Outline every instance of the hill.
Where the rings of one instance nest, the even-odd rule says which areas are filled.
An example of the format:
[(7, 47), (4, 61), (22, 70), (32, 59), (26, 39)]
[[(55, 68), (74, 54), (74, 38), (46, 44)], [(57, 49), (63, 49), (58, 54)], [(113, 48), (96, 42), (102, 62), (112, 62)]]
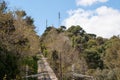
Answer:
[[(109, 39), (104, 38), (96, 36), (95, 34), (88, 33), (83, 30), (82, 27), (78, 26), (72, 26), (68, 29), (65, 29), (65, 26), (61, 26), (60, 28), (55, 28), (51, 26), (52, 27), (47, 27), (46, 31), (44, 33), (41, 37), (41, 50), (45, 57), (47, 57), (49, 62), (54, 70), (54, 71), (60, 79), (63, 78), (63, 80), (70, 80), (71, 78), (70, 72), (72, 71), (72, 67), (74, 64), (74, 72), (76, 73), (88, 75), (92, 76), (97, 80), (118, 80), (120, 79), (119, 75), (120, 71), (119, 65), (120, 66), (119, 60), (120, 54), (120, 40), (119, 36), (114, 36)], [(76, 80), (79, 80), (81, 79), (76, 77)], [(84, 78), (80, 80), (85, 80)]]

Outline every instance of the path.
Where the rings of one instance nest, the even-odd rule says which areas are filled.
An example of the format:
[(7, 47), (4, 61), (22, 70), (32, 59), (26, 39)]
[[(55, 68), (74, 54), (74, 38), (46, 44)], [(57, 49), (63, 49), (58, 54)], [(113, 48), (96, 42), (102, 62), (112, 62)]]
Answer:
[(46, 57), (45, 59), (43, 55), (41, 55), (41, 60), (38, 61), (38, 73), (43, 73), (43, 75), (38, 76), (38, 80), (58, 80), (58, 79), (55, 74), (51, 67), (49, 65), (47, 61), (46, 62)]

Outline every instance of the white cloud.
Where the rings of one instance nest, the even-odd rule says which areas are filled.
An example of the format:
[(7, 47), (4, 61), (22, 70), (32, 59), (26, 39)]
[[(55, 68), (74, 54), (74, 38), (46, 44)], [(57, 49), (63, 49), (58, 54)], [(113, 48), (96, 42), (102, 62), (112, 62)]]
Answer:
[(102, 2), (103, 3), (109, 1), (107, 0), (76, 0), (76, 3), (79, 7), (80, 5), (83, 6), (89, 6), (96, 3)]
[(63, 21), (63, 24), (68, 28), (72, 25), (79, 25), (88, 33), (93, 33), (98, 35), (99, 36), (105, 37), (108, 38), (114, 35), (116, 35), (120, 34), (120, 11), (117, 10), (109, 7), (103, 6), (96, 9), (97, 10), (92, 10), (86, 11), (83, 9), (72, 10), (68, 11), (69, 17)]

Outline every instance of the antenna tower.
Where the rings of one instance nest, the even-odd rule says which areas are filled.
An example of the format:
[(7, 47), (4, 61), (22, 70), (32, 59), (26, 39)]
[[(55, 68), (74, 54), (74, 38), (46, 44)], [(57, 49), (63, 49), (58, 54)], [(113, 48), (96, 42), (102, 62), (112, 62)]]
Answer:
[(48, 20), (46, 18), (46, 29), (48, 26)]
[(60, 27), (60, 22), (61, 16), (59, 11), (58, 16), (58, 27)]

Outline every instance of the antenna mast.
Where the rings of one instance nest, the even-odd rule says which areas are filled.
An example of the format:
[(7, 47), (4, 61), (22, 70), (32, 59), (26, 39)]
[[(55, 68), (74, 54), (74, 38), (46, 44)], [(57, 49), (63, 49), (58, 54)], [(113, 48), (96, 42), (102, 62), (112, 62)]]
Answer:
[(58, 27), (60, 27), (60, 22), (61, 16), (59, 11), (58, 16)]
[(46, 18), (46, 29), (48, 26), (48, 22)]

